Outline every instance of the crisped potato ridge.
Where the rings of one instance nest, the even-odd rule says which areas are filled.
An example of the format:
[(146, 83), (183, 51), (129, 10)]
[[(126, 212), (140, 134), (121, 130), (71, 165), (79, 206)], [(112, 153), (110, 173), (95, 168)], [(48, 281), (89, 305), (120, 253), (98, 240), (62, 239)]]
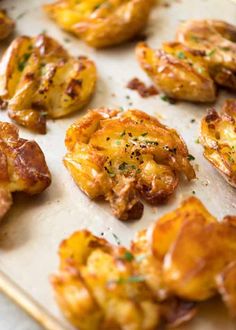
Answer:
[(137, 110), (130, 110), (122, 113), (118, 110), (99, 109), (91, 111), (72, 125), (67, 131), (65, 141), (68, 152), (64, 159), (64, 163), (79, 187), (92, 199), (104, 196), (110, 203), (116, 217), (122, 220), (141, 218), (143, 207), (140, 197), (153, 204), (163, 203), (173, 193), (177, 186), (181, 172), (190, 180), (195, 178), (195, 173), (188, 159), (188, 151), (183, 141), (176, 131), (161, 124), (157, 119)]
[(74, 0), (59, 0), (54, 3), (43, 6), (48, 15), (53, 19), (65, 30), (73, 33), (93, 47), (98, 48), (106, 47), (119, 44), (128, 40), (140, 33), (147, 23), (148, 17), (155, 0)]
[(124, 330), (128, 329), (143, 330), (155, 330), (159, 322), (159, 308), (143, 279), (136, 271), (133, 265), (133, 255), (126, 249), (122, 247), (114, 247), (104, 240), (94, 236), (87, 231), (81, 231), (74, 234), (62, 243), (59, 252), (61, 263), (60, 270), (58, 274), (52, 277), (52, 282), (56, 295), (57, 300), (66, 317), (77, 327), (82, 330)]
[(202, 119), (201, 128), (201, 136), (200, 141), (204, 148), (204, 155), (213, 165), (225, 178), (232, 186), (236, 187), (236, 99), (230, 99), (225, 102), (221, 114), (218, 114), (215, 109), (210, 109), (207, 115)]
[(217, 84), (236, 90), (236, 27), (223, 21), (217, 20), (187, 20), (181, 24), (177, 32), (177, 40), (193, 50), (201, 52), (202, 56), (208, 64), (211, 75)]
[(15, 39), (8, 48), (3, 57), (0, 64), (0, 98), (2, 107), (7, 106), (9, 117), (16, 121), (17, 123), (40, 133), (46, 133), (46, 117), (57, 118), (67, 115), (82, 108), (89, 100), (95, 88), (96, 78), (96, 69), (94, 63), (85, 57), (81, 57), (77, 58), (69, 56), (66, 50), (55, 40), (43, 34), (33, 37), (22, 36)]
[(157, 329), (160, 324), (175, 327), (193, 318), (199, 301), (204, 301), (220, 293), (232, 315), (236, 316), (236, 216), (226, 216), (221, 223), (217, 221), (197, 198), (191, 197), (182, 203), (178, 209), (165, 215), (155, 223), (148, 228), (138, 232), (129, 249), (113, 246), (103, 239), (97, 237), (86, 231), (78, 231), (61, 244), (59, 252), (60, 258), (60, 268), (58, 274), (52, 277), (52, 282), (58, 302), (65, 315), (74, 325), (83, 330), (124, 329)]
[(6, 10), (0, 10), (0, 40), (2, 40), (8, 37), (12, 32), (15, 26), (15, 25), (14, 21), (10, 18), (8, 16)]
[(49, 171), (42, 151), (36, 142), (27, 140), (20, 138), (17, 127), (12, 124), (4, 122), (0, 122), (0, 219), (3, 217), (10, 207), (12, 203), (12, 198), (11, 194), (14, 192), (21, 191), (31, 195), (40, 193), (50, 185), (51, 181), (51, 176)]
[(137, 57), (141, 66), (151, 78), (159, 90), (171, 98), (178, 100), (184, 100), (196, 102), (213, 102), (216, 98), (216, 92), (214, 83), (209, 74), (207, 65), (199, 54), (190, 50), (181, 44), (176, 42), (162, 44), (162, 49), (154, 50), (144, 43), (137, 44), (136, 53)]

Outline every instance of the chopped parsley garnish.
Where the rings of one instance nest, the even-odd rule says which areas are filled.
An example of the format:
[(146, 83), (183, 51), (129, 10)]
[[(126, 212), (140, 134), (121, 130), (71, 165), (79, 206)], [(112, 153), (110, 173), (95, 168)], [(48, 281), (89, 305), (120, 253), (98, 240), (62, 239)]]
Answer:
[(200, 41), (200, 38), (199, 37), (195, 35), (191, 35), (190, 37), (192, 41), (196, 42), (196, 43)]
[(124, 131), (119, 135), (122, 137), (127, 133)]
[(171, 104), (175, 104), (175, 101), (171, 98), (170, 98), (166, 95), (162, 95), (161, 98), (162, 100)]
[(143, 133), (140, 135), (144, 137), (148, 135), (148, 133), (146, 132), (144, 133)]
[(187, 158), (190, 162), (191, 161), (195, 160), (195, 157), (193, 155), (189, 154), (188, 154)]
[(192, 193), (194, 195), (197, 193), (193, 190)]
[(117, 140), (116, 143), (118, 145), (122, 144), (121, 143), (121, 141)]
[(23, 54), (23, 55), (19, 63), (18, 64), (18, 70), (22, 72), (24, 69), (28, 60), (31, 55), (30, 53), (27, 53)]
[(214, 49), (210, 51), (207, 55), (209, 57), (213, 56), (215, 54), (216, 50), (217, 49)]
[(155, 141), (145, 140), (144, 142), (148, 144), (156, 145), (160, 144), (159, 143)]
[(180, 51), (177, 53), (177, 57), (180, 59), (185, 59), (186, 57), (184, 53), (185, 52)]
[(133, 254), (131, 252), (127, 251), (126, 251), (123, 257), (124, 260), (131, 262), (134, 258)]
[(142, 276), (138, 276), (138, 275), (136, 276), (131, 276), (126, 278), (120, 277), (119, 279), (108, 281), (111, 283), (119, 284), (132, 283), (138, 283), (146, 281), (144, 280), (146, 279)]
[(191, 123), (195, 123), (197, 121), (195, 119), (191, 119), (190, 121)]

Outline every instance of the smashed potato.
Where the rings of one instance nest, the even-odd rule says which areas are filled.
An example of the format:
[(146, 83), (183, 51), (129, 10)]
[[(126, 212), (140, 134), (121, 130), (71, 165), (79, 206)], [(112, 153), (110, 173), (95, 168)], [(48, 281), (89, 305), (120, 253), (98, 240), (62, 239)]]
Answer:
[(196, 315), (198, 303), (219, 294), (234, 317), (236, 312), (236, 216), (226, 216), (221, 223), (216, 220), (196, 197), (190, 197), (181, 204), (179, 208), (165, 215), (149, 227), (138, 232), (129, 249), (120, 246), (116, 247), (84, 230), (75, 233), (61, 244), (59, 252), (60, 260), (60, 268), (58, 273), (52, 277), (52, 281), (58, 303), (65, 315), (74, 325), (83, 330), (124, 329), (156, 329), (160, 326), (175, 327), (190, 320)]
[(177, 40), (194, 51), (199, 51), (204, 60), (208, 63), (210, 74), (217, 84), (227, 87), (236, 91), (236, 26), (230, 24), (226, 22), (218, 20), (189, 20), (182, 22), (177, 32)]
[(91, 111), (72, 125), (67, 131), (65, 142), (68, 152), (64, 158), (64, 163), (79, 187), (84, 192), (92, 199), (102, 196), (110, 202), (114, 215), (122, 220), (141, 218), (143, 207), (139, 197), (143, 198), (148, 202), (155, 205), (162, 203), (175, 191), (179, 180), (179, 173), (183, 173), (189, 181), (195, 177), (195, 173), (190, 163), (187, 149), (183, 141), (176, 131), (161, 124), (157, 119), (137, 110), (129, 110), (123, 113), (119, 110), (100, 109)]
[(126, 249), (122, 247), (114, 247), (104, 240), (96, 237), (87, 231), (81, 231), (74, 234), (62, 243), (60, 249), (59, 253), (61, 261), (61, 265), (59, 273), (53, 276), (51, 280), (55, 291), (57, 300), (66, 317), (77, 327), (82, 330), (100, 330), (111, 329), (124, 330), (128, 329), (143, 330), (155, 330), (159, 322), (159, 306), (155, 301), (143, 278), (135, 270), (133, 266), (133, 255)]
[(209, 109), (207, 116), (204, 117), (201, 124), (201, 136), (200, 141), (204, 148), (204, 155), (232, 186), (236, 187), (236, 99), (230, 99), (225, 102), (221, 114), (218, 114), (215, 109)]
[(71, 32), (93, 47), (98, 48), (106, 47), (116, 45), (131, 39), (140, 33), (147, 23), (148, 17), (154, 2), (154, 0), (78, 0), (59, 0), (54, 3), (45, 5), (44, 8), (48, 15), (53, 19), (65, 30)]
[(162, 49), (154, 50), (144, 43), (140, 43), (136, 48), (136, 55), (141, 66), (151, 78), (158, 89), (160, 91), (169, 97), (178, 100), (184, 100), (196, 102), (213, 102), (216, 98), (216, 91), (214, 82), (210, 76), (208, 70), (208, 66), (204, 59), (200, 56), (198, 52), (192, 51), (181, 44), (176, 42), (162, 44)]
[(81, 57), (77, 58), (69, 56), (66, 50), (55, 40), (43, 34), (33, 37), (22, 36), (15, 39), (8, 48), (3, 57), (0, 64), (0, 96), (1, 106), (8, 108), (9, 117), (14, 120), (19, 124), (43, 134), (46, 132), (46, 117), (57, 118), (65, 116), (84, 107), (88, 102), (94, 91), (96, 80), (96, 69), (94, 63), (85, 57)]
[(10, 18), (8, 16), (6, 10), (2, 10), (1, 8), (0, 13), (0, 40), (6, 39), (12, 32), (14, 29), (15, 25), (14, 21)]
[(31, 195), (40, 193), (48, 187), (51, 182), (51, 176), (49, 171), (42, 151), (36, 142), (27, 140), (20, 138), (17, 127), (12, 124), (4, 122), (0, 122), (0, 220), (9, 209), (12, 203), (12, 198), (11, 194), (14, 192), (21, 191)]

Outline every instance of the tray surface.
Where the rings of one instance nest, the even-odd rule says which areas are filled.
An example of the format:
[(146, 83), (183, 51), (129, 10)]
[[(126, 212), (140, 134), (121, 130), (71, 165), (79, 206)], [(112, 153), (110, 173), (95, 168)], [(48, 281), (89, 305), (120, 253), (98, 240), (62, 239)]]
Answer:
[[(0, 238), (0, 269), (2, 270), (37, 301), (47, 308), (50, 313), (55, 316), (70, 330), (70, 327), (58, 309), (53, 297), (53, 293), (48, 280), (49, 275), (57, 269), (58, 261), (57, 252), (60, 241), (78, 229), (87, 228), (97, 235), (102, 234), (110, 241), (117, 245), (116, 235), (123, 244), (128, 244), (136, 231), (146, 227), (163, 214), (173, 209), (186, 197), (194, 193), (202, 200), (212, 213), (220, 219), (227, 214), (236, 214), (235, 192), (203, 157), (201, 146), (195, 142), (198, 136), (200, 120), (206, 112), (206, 107), (182, 102), (172, 105), (162, 100), (158, 95), (144, 100), (134, 92), (125, 88), (128, 81), (137, 76), (144, 81), (150, 82), (139, 67), (134, 54), (135, 42), (111, 49), (97, 51), (88, 47), (82, 42), (62, 31), (41, 10), (41, 5), (49, 0), (18, 0), (12, 1), (2, 0), (0, 6), (7, 9), (12, 17), (16, 19), (17, 25), (16, 35), (35, 35), (43, 31), (57, 39), (74, 55), (88, 55), (96, 62), (99, 74), (99, 78), (96, 94), (88, 108), (103, 106), (141, 109), (152, 115), (157, 116), (165, 124), (178, 130), (185, 140), (191, 153), (196, 158), (194, 162), (198, 179), (190, 184), (182, 180), (176, 193), (167, 205), (156, 208), (146, 205), (143, 217), (140, 221), (126, 223), (118, 221), (112, 216), (110, 208), (106, 203), (90, 201), (77, 187), (62, 163), (62, 158), (65, 153), (64, 138), (67, 127), (86, 112), (86, 109), (67, 118), (48, 122), (48, 133), (44, 136), (34, 134), (20, 128), (21, 136), (36, 140), (44, 151), (52, 176), (52, 185), (45, 193), (33, 198), (20, 195), (15, 196), (15, 203), (1, 225)], [(221, 19), (236, 24), (236, 7), (233, 2), (220, 0), (169, 0), (170, 6), (157, 6), (151, 16), (147, 30), (149, 44), (154, 47), (160, 46), (163, 41), (173, 40), (177, 26), (181, 20), (196, 18), (212, 18)], [(227, 313), (220, 302), (203, 304), (200, 316), (190, 324), (181, 327), (182, 330), (231, 330), (236, 329), (235, 324), (227, 319)], [(234, 96), (221, 91), (216, 106), (218, 110), (226, 97)], [(0, 112), (0, 120), (10, 121), (5, 112)], [(1, 45), (1, 53), (8, 44), (9, 40)]]

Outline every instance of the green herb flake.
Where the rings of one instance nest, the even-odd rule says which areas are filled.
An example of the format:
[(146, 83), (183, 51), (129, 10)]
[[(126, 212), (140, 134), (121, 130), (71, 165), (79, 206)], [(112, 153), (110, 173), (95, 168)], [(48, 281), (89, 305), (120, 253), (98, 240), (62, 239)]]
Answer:
[(121, 145), (121, 141), (119, 140), (117, 140), (116, 143), (116, 145)]
[(191, 161), (195, 160), (195, 157), (193, 155), (189, 154), (187, 157), (188, 160)]
[(195, 35), (191, 35), (190, 38), (191, 40), (197, 43), (201, 40), (200, 39), (199, 37)]
[(127, 133), (124, 131), (119, 135), (122, 137)]
[(19, 63), (18, 64), (18, 69), (21, 73), (23, 71), (29, 58), (31, 55), (30, 53), (27, 53), (23, 54), (23, 55)]
[(217, 49), (214, 49), (210, 51), (207, 55), (209, 57), (213, 56), (215, 54), (216, 50)]
[(144, 133), (142, 133), (141, 136), (144, 137), (148, 135), (148, 133), (146, 132)]
[(200, 144), (199, 138), (198, 137), (195, 141), (196, 144)]
[(124, 259), (125, 260), (129, 262), (131, 262), (134, 258), (133, 254), (131, 253), (132, 252), (126, 251), (123, 257)]
[(197, 193), (193, 190), (192, 193), (194, 195)]
[(171, 98), (170, 98), (166, 95), (162, 95), (161, 97), (161, 101), (162, 100), (171, 104), (175, 104), (175, 101)]
[(197, 121), (195, 119), (191, 119), (190, 121), (191, 123), (195, 123)]
[(184, 53), (185, 52), (180, 51), (177, 53), (177, 57), (180, 59), (185, 59), (186, 57)]

